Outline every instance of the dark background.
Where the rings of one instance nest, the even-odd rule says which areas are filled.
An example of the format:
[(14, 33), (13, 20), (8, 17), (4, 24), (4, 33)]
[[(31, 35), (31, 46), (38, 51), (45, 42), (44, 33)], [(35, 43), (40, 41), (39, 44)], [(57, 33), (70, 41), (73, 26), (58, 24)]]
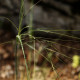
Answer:
[[(34, 0), (33, 3), (33, 4), (37, 4), (32, 8), (33, 12), (32, 10), (33, 22), (33, 28), (35, 29), (50, 30), (80, 30), (80, 1), (78, 0), (42, 0), (38, 3), (36, 3), (40, 0)], [(0, 0), (0, 16), (4, 16), (9, 18), (11, 20), (18, 26), (19, 22), (19, 18), (20, 4), (20, 0)], [(30, 0), (25, 0), (24, 8), (25, 12), (24, 12), (26, 16), (25, 16), (23, 20), (23, 25), (21, 26), (29, 25), (29, 21), (31, 9), (30, 10), (31, 4), (32, 1)], [(61, 33), (71, 35), (77, 36), (80, 37), (79, 35), (80, 33), (80, 31), (56, 31), (57, 33)], [(0, 23), (2, 23), (2, 22), (7, 25), (7, 24), (11, 24), (10, 23), (6, 20), (2, 18), (0, 18)], [(16, 28), (12, 28), (12, 29), (16, 35), (16, 33), (17, 33), (15, 29)], [(42, 35), (38, 33), (36, 34), (37, 36), (40, 35), (38, 36)], [(6, 21), (8, 22), (6, 23), (5, 23)]]

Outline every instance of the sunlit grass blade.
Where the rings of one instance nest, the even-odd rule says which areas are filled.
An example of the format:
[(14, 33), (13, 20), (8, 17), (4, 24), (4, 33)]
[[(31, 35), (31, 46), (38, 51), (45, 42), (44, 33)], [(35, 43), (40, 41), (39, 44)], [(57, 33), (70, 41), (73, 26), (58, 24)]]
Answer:
[(16, 25), (8, 18), (3, 16), (0, 16), (0, 18), (3, 18), (9, 21), (13, 26), (14, 28), (15, 26), (15, 28), (18, 32), (18, 29)]
[(27, 27), (23, 27), (20, 31), (20, 33), (25, 29), (29, 28), (29, 26), (25, 26)]
[[(27, 45), (32, 49), (34, 50), (34, 48), (37, 53), (38, 54), (45, 58), (45, 60), (49, 62), (51, 65), (53, 69), (53, 71), (55, 71), (57, 75), (56, 78), (60, 77), (59, 76), (54, 66), (53, 65), (52, 61), (50, 60), (46, 57), (33, 47), (30, 45), (26, 43), (25, 44)], [(46, 47), (42, 48), (45, 49), (45, 48)]]
[(80, 49), (75, 48), (70, 46), (66, 46), (55, 41), (43, 40), (44, 41), (51, 43), (58, 44), (67, 48), (70, 48), (76, 50), (80, 50)]
[(8, 41), (1, 43), (0, 44), (0, 45), (4, 45), (10, 43), (11, 43), (15, 40), (10, 40), (12, 41)]
[(20, 35), (20, 33), (22, 25), (23, 18), (24, 10), (24, 0), (21, 0), (21, 4), (19, 17), (19, 30), (18, 35)]
[(72, 60), (72, 58), (71, 58), (66, 55), (62, 53), (55, 47), (54, 46), (54, 50), (47, 48), (45, 48), (45, 49), (50, 51), (56, 54), (57, 51), (58, 53), (58, 54), (63, 56)]
[(33, 8), (39, 3), (43, 0), (39, 0), (34, 4), (33, 4), (25, 14), (24, 17), (28, 15), (28, 14), (32, 9)]
[(35, 31), (40, 31), (53, 34), (56, 34), (60, 36), (63, 36), (75, 39), (80, 39), (79, 37), (71, 36), (69, 35), (56, 32), (52, 32), (49, 30), (42, 30), (38, 29), (40, 30), (32, 30)]
[(17, 42), (15, 42), (15, 72), (16, 76), (15, 74), (15, 80), (18, 80), (18, 65), (17, 54)]
[(21, 38), (22, 37), (18, 35), (15, 37), (19, 40), (22, 50), (25, 62), (27, 73), (27, 80), (31, 80), (30, 79), (29, 71), (26, 59), (26, 56), (24, 51), (23, 44)]

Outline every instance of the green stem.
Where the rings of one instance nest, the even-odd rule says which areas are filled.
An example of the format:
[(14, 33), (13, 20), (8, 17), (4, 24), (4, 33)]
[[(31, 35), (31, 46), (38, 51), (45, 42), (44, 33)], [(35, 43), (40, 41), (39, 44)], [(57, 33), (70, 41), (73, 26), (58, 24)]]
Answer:
[(18, 72), (17, 65), (18, 67), (17, 60), (17, 43), (15, 41), (16, 46), (15, 47), (15, 73), (16, 75), (15, 80), (18, 80)]
[(25, 62), (27, 73), (27, 80), (30, 80), (29, 77), (28, 64), (27, 66), (26, 56), (24, 51), (23, 44), (21, 38), (20, 34), (19, 36), (18, 34), (17, 37), (21, 45), (22, 50)]
[(35, 49), (36, 51), (35, 46), (35, 37), (34, 39), (34, 79), (35, 77), (35, 63), (36, 65), (35, 60)]

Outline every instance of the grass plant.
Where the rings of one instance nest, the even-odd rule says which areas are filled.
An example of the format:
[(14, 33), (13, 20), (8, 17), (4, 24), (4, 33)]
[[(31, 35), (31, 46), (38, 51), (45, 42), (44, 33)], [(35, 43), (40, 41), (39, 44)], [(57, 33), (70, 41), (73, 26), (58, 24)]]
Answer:
[[(35, 42), (36, 44), (36, 39), (41, 39), (41, 37), (34, 37), (33, 34), (34, 31), (40, 31), (48, 33), (52, 33), (60, 35), (61, 37), (64, 36), (71, 38), (80, 40), (80, 38), (72, 36), (71, 36), (64, 34), (58, 33), (55, 31), (71, 31), (69, 30), (52, 30), (54, 31), (50, 30), (52, 31), (46, 30), (40, 30), (42, 29), (34, 30), (32, 29), (33, 25), (32, 26), (33, 22), (32, 24), (33, 17), (32, 19), (33, 15), (31, 14), (34, 12), (31, 11), (30, 20), (30, 21), (29, 25), (23, 28), (22, 27), (22, 23), (24, 15), (24, 0), (21, 0), (20, 14), (19, 17), (19, 27), (17, 28), (15, 24), (9, 19), (5, 17), (0, 16), (2, 17), (0, 18), (4, 18), (11, 22), (15, 28), (18, 32), (18, 34), (16, 36), (16, 42), (15, 53), (15, 57), (16, 61), (15, 59), (16, 65), (15, 64), (16, 72), (16, 80), (18, 80), (18, 70), (17, 66), (18, 68), (18, 63), (19, 63), (17, 59), (18, 59), (18, 55), (17, 50), (18, 45), (20, 45), (22, 50), (25, 62), (26, 70), (27, 73), (26, 80), (30, 80), (30, 72), (27, 61), (26, 60), (26, 56), (24, 50), (24, 45), (26, 45), (33, 50), (34, 58), (34, 72), (33, 70), (34, 74), (34, 79), (35, 77), (35, 64), (36, 66), (35, 59), (36, 58), (35, 54), (38, 54), (44, 57), (46, 61), (48, 61), (50, 63), (53, 70), (53, 72), (54, 70), (57, 75), (55, 79), (56, 80), (59, 76), (53, 63), (49, 57), (50, 56), (46, 57), (41, 53), (44, 49), (49, 51), (49, 53), (50, 51), (52, 55), (54, 51), (55, 52), (59, 52), (59, 54), (67, 58), (73, 60), (71, 58), (67, 56), (62, 53), (55, 47), (54, 46), (54, 50), (50, 49), (45, 46), (46, 47), (42, 47), (44, 48), (40, 50), (41, 51), (36, 50), (35, 45), (36, 47)], [(50, 41), (45, 39), (42, 39), (42, 41), (53, 44), (59, 44), (67, 48), (75, 49), (76, 50), (80, 50), (80, 49), (79, 49), (72, 47), (63, 45), (57, 42), (59, 40), (65, 41), (63, 40), (59, 38), (60, 39), (55, 39), (54, 41)], [(32, 45), (28, 44), (27, 42), (23, 43), (22, 39), (23, 41), (22, 37), (28, 35), (30, 39), (33, 43)], [(29, 30), (27, 33), (25, 33), (21, 34), (21, 31), (25, 28), (27, 28), (28, 26)], [(34, 5), (32, 4), (30, 9), (29, 10), (33, 10), (32, 9), (37, 3), (40, 3), (38, 2), (42, 0), (40, 0), (35, 4)], [(12, 41), (8, 41), (0, 44), (1, 45), (3, 45), (7, 43), (11, 43), (13, 40)], [(72, 31), (76, 31), (78, 30), (74, 30)], [(33, 53), (29, 54), (32, 55), (32, 54)]]

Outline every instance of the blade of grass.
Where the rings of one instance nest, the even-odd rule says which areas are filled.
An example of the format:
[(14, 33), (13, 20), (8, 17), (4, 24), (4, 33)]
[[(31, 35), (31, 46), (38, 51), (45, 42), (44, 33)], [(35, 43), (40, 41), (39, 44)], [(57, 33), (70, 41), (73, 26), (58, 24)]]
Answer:
[[(57, 34), (62, 36), (71, 37), (71, 38), (80, 39), (79, 37), (75, 37), (75, 36), (70, 36), (66, 34), (58, 33), (57, 32), (51, 32), (49, 30), (38, 30), (38, 31), (42, 31), (47, 33), (54, 33), (54, 34)], [(37, 30), (36, 30), (37, 31)]]
[[(51, 65), (53, 69), (54, 72), (54, 69), (57, 75), (56, 78), (60, 77), (59, 76), (54, 66), (53, 65), (52, 61), (51, 61), (46, 57), (42, 54), (40, 53), (35, 49), (37, 53), (46, 59)], [(33, 49), (35, 48), (30, 45), (26, 43), (25, 44), (28, 45), (31, 49), (35, 50)]]
[(55, 41), (43, 40), (44, 41), (53, 43), (58, 44), (65, 47), (77, 50), (80, 50), (80, 49), (74, 48), (75, 47), (66, 46), (56, 42), (57, 41)]
[(15, 42), (15, 75), (16, 73), (15, 77), (16, 75), (15, 80), (18, 80), (18, 69), (17, 58), (17, 42)]
[(18, 29), (16, 25), (8, 18), (3, 16), (0, 16), (0, 18), (4, 18), (10, 22), (13, 26), (14, 28), (15, 26), (15, 28), (18, 32)]
[(19, 40), (22, 50), (25, 62), (27, 73), (27, 80), (30, 80), (29, 73), (28, 64), (27, 66), (26, 56), (24, 50), (22, 41), (20, 36), (18, 35), (15, 37)]
[(21, 0), (21, 4), (19, 17), (19, 28), (18, 35), (20, 35), (20, 33), (22, 25), (23, 18), (24, 10), (24, 0)]
[(31, 11), (34, 6), (35, 8), (35, 4), (36, 5), (41, 1), (43, 0), (40, 0), (38, 1), (33, 5), (32, 5), (28, 11), (26, 12), (28, 13), (25, 13), (24, 17)]
[(9, 44), (7, 43), (11, 43), (15, 40), (10, 40), (12, 41), (8, 41), (1, 43), (0, 44), (0, 45)]

